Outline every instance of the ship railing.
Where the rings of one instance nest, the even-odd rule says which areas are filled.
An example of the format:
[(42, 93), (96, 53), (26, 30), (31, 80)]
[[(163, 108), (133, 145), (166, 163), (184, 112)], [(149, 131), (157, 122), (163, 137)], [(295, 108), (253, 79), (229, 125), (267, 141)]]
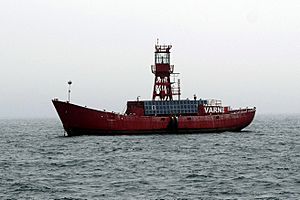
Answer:
[(152, 73), (154, 73), (155, 75), (156, 71), (156, 66), (155, 65), (151, 65), (151, 69)]
[(221, 100), (213, 99), (207, 99), (207, 105), (210, 106), (222, 106), (222, 101)]
[[(154, 73), (155, 74), (157, 70), (157, 69), (156, 65), (151, 65), (151, 69), (152, 73)], [(168, 72), (172, 74), (174, 70), (174, 65), (169, 65), (170, 67), (168, 71)]]
[(239, 113), (244, 112), (255, 111), (256, 109), (256, 107), (248, 107), (244, 108), (234, 109), (230, 110), (231, 113)]
[(173, 73), (174, 71), (174, 65), (170, 65), (170, 73)]

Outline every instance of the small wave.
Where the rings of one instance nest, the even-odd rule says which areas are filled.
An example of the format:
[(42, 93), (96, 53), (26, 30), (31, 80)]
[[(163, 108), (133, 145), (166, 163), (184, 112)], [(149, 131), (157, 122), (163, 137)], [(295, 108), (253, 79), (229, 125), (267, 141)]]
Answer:
[(190, 174), (186, 176), (187, 179), (200, 178), (207, 178), (208, 176), (207, 175), (197, 174)]

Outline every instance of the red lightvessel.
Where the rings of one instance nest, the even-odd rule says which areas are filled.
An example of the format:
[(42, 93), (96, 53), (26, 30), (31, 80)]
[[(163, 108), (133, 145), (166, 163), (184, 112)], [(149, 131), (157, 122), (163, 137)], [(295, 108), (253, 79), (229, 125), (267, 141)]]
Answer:
[[(97, 135), (116, 135), (120, 134), (124, 135), (161, 133), (159, 134), (196, 133), (223, 132), (226, 131), (240, 131), (251, 123), (255, 115), (256, 108), (231, 109), (229, 106), (222, 106), (221, 101), (212, 99), (208, 100), (204, 99), (197, 99), (195, 94), (193, 100), (180, 100), (180, 79), (176, 79), (179, 73), (173, 73), (174, 66), (170, 64), (170, 53), (171, 45), (157, 45), (155, 47), (155, 65), (151, 66), (152, 72), (155, 76), (152, 100), (139, 100), (127, 102), (127, 111), (123, 114), (97, 110), (77, 105), (70, 103), (70, 87), (68, 91), (68, 101), (61, 101), (57, 99), (53, 99), (52, 101), (62, 122), (64, 128), (68, 136), (92, 134)], [(72, 82), (68, 81), (69, 88)], [(176, 100), (173, 98), (177, 96)]]

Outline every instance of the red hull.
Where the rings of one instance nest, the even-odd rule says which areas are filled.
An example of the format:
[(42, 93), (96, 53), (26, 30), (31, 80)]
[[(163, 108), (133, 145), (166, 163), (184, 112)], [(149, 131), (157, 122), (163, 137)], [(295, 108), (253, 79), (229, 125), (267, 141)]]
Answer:
[(118, 114), (110, 112), (106, 112), (92, 109), (56, 100), (52, 100), (54, 105), (62, 122), (64, 128), (69, 136), (76, 135), (94, 134), (97, 135), (111, 135), (124, 134), (128, 135), (139, 134), (166, 133), (204, 133), (213, 132), (236, 131), (240, 131), (251, 123), (255, 114), (255, 109), (248, 109), (236, 110), (226, 113), (198, 116), (200, 115), (171, 117), (169, 116), (146, 116)]

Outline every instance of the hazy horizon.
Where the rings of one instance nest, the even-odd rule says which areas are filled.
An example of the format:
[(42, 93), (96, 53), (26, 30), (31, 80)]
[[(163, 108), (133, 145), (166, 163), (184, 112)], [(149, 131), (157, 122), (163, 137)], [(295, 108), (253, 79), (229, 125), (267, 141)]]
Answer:
[(171, 63), (175, 65), (175, 72), (180, 72), (182, 99), (188, 98), (192, 99), (194, 94), (203, 99), (221, 99), (224, 104), (234, 108), (255, 106), (258, 114), (300, 114), (300, 106), (300, 1), (267, 0), (263, 1), (256, 0), (200, 1), (193, 0), (179, 1), (138, 1), (134, 0), (120, 1), (73, 0), (15, 1), (4, 0), (0, 2), (0, 67), (1, 71), (0, 88), (0, 118), (58, 118), (50, 99), (56, 98), (67, 100), (67, 80), (73, 80), (71, 102), (84, 106), (118, 112), (124, 111), (127, 100), (135, 100), (138, 95), (143, 99), (151, 99), (154, 78), (150, 67), (154, 61), (154, 45), (158, 37), (161, 44), (172, 44), (171, 55)]

